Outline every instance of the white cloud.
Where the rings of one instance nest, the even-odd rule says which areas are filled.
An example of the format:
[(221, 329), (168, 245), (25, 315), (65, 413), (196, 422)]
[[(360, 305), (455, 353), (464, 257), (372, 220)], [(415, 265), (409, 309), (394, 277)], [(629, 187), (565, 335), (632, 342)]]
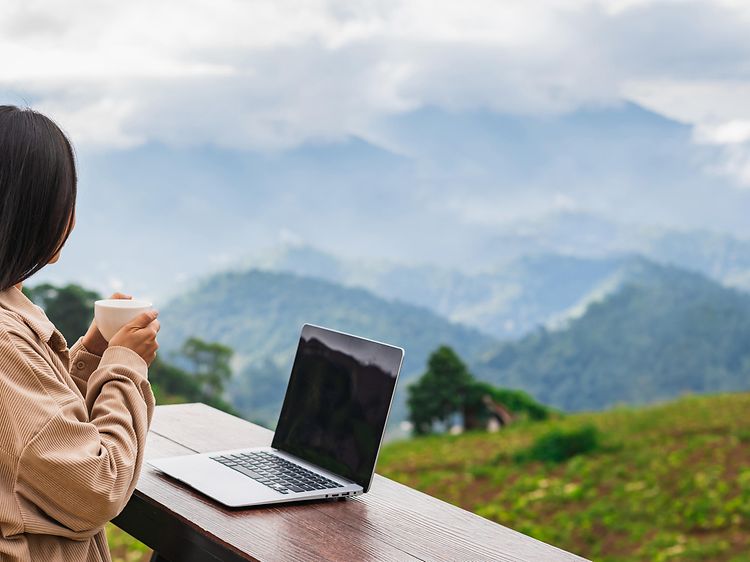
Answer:
[(750, 79), (745, 81), (733, 77), (725, 80), (661, 80), (628, 84), (626, 90), (629, 96), (644, 106), (676, 120), (693, 125), (693, 139), (697, 144), (714, 145), (720, 155), (708, 165), (708, 170), (731, 179), (735, 186), (744, 189), (750, 189)]
[(733, 77), (720, 80), (688, 79), (673, 79), (635, 80), (627, 82), (623, 88), (624, 95), (653, 110), (678, 121), (715, 126), (735, 120), (750, 120), (750, 76), (743, 80), (737, 77)]
[(374, 138), (379, 118), (430, 104), (454, 110), (487, 108), (500, 112), (541, 114), (569, 111), (578, 107), (631, 100), (696, 127), (696, 140), (737, 144), (750, 117), (750, 4), (741, 1), (617, 0), (503, 0), (448, 1), (444, 0), (181, 0), (120, 2), (75, 0), (62, 4), (46, 0), (5, 1), (0, 22), (0, 88), (11, 102), (30, 103), (57, 118), (79, 143), (104, 147), (129, 147), (152, 140), (175, 145), (211, 143), (230, 148), (283, 148), (311, 140), (340, 138), (353, 134)]
[(750, 141), (750, 120), (731, 120), (714, 125), (700, 124), (696, 127), (694, 136), (696, 141), (701, 143), (708, 144), (732, 145), (744, 143)]
[(105, 97), (91, 102), (84, 100), (82, 104), (67, 103), (63, 100), (49, 98), (35, 105), (35, 109), (56, 117), (69, 134), (74, 138), (76, 143), (107, 146), (119, 148), (127, 148), (139, 145), (146, 141), (145, 134), (130, 134), (125, 132), (127, 120), (132, 116), (135, 100), (113, 99)]

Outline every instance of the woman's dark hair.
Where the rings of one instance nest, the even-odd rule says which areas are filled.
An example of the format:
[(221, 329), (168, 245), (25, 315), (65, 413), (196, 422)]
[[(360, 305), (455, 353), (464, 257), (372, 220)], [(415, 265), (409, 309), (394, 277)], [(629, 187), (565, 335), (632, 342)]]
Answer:
[(0, 292), (23, 281), (44, 267), (62, 247), (67, 240), (74, 217), (77, 188), (77, 179), (73, 150), (66, 136), (52, 120), (37, 112), (12, 106), (0, 106)]

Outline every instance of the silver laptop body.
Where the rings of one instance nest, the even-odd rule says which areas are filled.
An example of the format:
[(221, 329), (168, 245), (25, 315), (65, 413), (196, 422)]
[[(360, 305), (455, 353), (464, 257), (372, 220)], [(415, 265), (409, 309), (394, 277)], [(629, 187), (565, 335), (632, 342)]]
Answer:
[(351, 496), (369, 491), (404, 355), (402, 348), (305, 323), (302, 330), (283, 405), (271, 447), (242, 448), (158, 459), (146, 461), (148, 465), (188, 485), (227, 506), (236, 507)]

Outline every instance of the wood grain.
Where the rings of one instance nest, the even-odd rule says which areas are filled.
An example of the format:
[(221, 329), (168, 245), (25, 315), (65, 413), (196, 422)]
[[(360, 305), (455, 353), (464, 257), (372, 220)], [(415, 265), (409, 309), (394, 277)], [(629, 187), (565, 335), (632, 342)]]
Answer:
[[(200, 560), (398, 560), (482, 560), (505, 561), (579, 561), (583, 559), (514, 531), (376, 474), (371, 490), (365, 495), (341, 501), (323, 501), (289, 504), (279, 507), (227, 508), (181, 483), (144, 465), (135, 493), (123, 513), (113, 522), (173, 562)], [(157, 406), (147, 444), (146, 459), (235, 448), (270, 445), (273, 432), (200, 403)], [(204, 558), (193, 558), (190, 552), (198, 552)]]

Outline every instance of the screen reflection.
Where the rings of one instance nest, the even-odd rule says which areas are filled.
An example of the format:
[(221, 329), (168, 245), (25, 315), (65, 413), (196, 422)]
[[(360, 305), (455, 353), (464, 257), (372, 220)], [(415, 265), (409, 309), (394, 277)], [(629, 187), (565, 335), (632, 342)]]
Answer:
[(385, 426), (404, 351), (399, 348), (312, 326), (306, 325), (303, 329), (285, 398), (272, 446), (292, 454), (352, 480), (368, 490)]

